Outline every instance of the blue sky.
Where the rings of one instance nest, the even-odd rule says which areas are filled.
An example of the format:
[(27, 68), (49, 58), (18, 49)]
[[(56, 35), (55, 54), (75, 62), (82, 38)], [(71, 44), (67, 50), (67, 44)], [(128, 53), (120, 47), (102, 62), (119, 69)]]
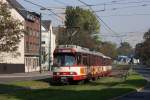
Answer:
[[(100, 16), (103, 21), (117, 33), (115, 33), (111, 32), (109, 29), (103, 28), (106, 26), (104, 26), (101, 21), (101, 28), (100, 35), (102, 38), (102, 40), (116, 42), (114, 43), (118, 44), (122, 41), (126, 41), (130, 43), (133, 46), (137, 43), (142, 41), (142, 37), (144, 32), (148, 30), (150, 27), (150, 0), (81, 0), (91, 5), (95, 5), (97, 4), (99, 6), (92, 6), (93, 10), (96, 11), (100, 11), (95, 13), (99, 16)], [(64, 11), (66, 9), (53, 9), (55, 8), (65, 8), (65, 6), (79, 6), (79, 5), (86, 9), (88, 9), (88, 7), (82, 6), (83, 4), (77, 0), (28, 0), (43, 6), (47, 8), (51, 8), (53, 12), (58, 13), (63, 13)], [(62, 25), (62, 20), (54, 15), (51, 14), (53, 13), (46, 11), (41, 11), (40, 8), (22, 0), (16, 0), (18, 1), (28, 10), (40, 12), (44, 13), (43, 14), (43, 19), (48, 19), (52, 20), (54, 26), (61, 25)], [(65, 17), (63, 16), (65, 15), (61, 14), (58, 16)], [(105, 11), (102, 10), (106, 9), (105, 10)], [(117, 35), (118, 37), (115, 36)]]

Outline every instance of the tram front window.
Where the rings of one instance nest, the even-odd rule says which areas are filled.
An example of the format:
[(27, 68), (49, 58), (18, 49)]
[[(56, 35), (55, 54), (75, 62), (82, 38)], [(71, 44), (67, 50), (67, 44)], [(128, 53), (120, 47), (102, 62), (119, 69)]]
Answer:
[(63, 66), (71, 66), (75, 64), (76, 60), (75, 61), (75, 56), (70, 54), (58, 54), (54, 56), (54, 65)]

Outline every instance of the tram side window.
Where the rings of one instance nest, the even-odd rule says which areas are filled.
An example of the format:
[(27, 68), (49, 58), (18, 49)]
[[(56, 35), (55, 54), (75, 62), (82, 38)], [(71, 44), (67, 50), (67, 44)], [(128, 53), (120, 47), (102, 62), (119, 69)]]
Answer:
[(90, 55), (87, 55), (87, 65), (90, 66)]
[(91, 55), (90, 60), (91, 60), (91, 64), (93, 67), (94, 63), (94, 56)]
[(77, 55), (77, 64), (79, 65), (83, 64), (82, 63), (81, 55)]
[(96, 61), (97, 63), (96, 57), (94, 54), (94, 64), (92, 65), (96, 66)]
[(102, 64), (104, 67), (104, 58), (100, 59), (102, 60)]
[(103, 60), (101, 56), (100, 59), (100, 65), (103, 65)]
[(103, 64), (105, 67), (106, 63), (106, 59), (103, 59)]
[(87, 65), (87, 56), (84, 56), (83, 59), (83, 64), (86, 65)]

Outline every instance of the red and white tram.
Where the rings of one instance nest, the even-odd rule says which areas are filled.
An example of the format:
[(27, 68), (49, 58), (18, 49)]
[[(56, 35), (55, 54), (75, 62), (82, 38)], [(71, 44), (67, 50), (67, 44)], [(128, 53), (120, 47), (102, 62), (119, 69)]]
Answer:
[(72, 45), (61, 45), (57, 47), (54, 52), (54, 64), (52, 68), (53, 76), (53, 81), (57, 81), (62, 82), (67, 81), (67, 82), (88, 80), (92, 79), (94, 80), (100, 77), (109, 75), (111, 71), (112, 67), (111, 66), (112, 61), (110, 57), (108, 57), (101, 53), (93, 51), (90, 51), (89, 49), (78, 46)]

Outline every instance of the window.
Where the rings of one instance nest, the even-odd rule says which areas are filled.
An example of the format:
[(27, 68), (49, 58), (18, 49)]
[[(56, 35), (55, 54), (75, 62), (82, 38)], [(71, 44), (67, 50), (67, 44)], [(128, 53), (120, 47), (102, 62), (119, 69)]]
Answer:
[(45, 44), (45, 41), (42, 41), (42, 44)]
[(54, 55), (54, 65), (59, 66), (72, 66), (76, 63), (75, 56), (72, 54), (56, 54), (58, 55)]
[(82, 60), (81, 55), (77, 55), (77, 64), (80, 65), (82, 64)]
[(27, 58), (25, 58), (25, 66), (27, 66)]
[(39, 64), (38, 63), (38, 57), (36, 60), (36, 66), (37, 68)]
[(87, 65), (87, 55), (83, 55), (83, 64), (86, 65)]
[(67, 66), (71, 66), (75, 64), (75, 57), (66, 55), (65, 58), (65, 64), (63, 65)]

